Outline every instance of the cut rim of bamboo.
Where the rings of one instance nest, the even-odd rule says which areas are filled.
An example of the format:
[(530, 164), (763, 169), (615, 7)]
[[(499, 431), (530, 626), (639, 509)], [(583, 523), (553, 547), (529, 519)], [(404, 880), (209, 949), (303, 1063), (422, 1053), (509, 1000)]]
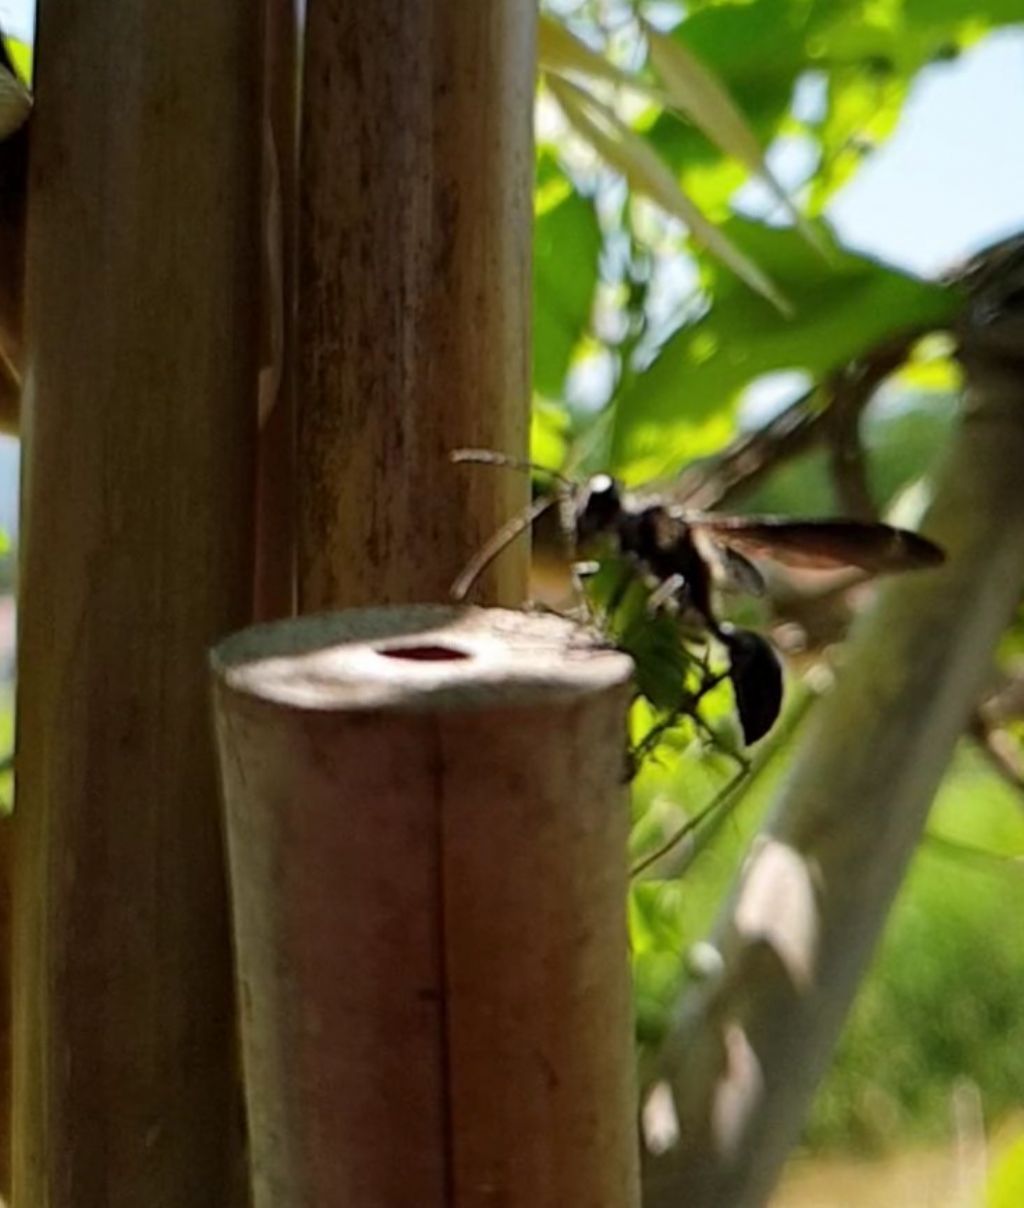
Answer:
[(295, 621), (254, 626), (219, 643), (211, 657), (213, 669), (229, 688), (278, 705), (309, 709), (429, 711), (472, 708), (499, 702), (505, 707), (565, 703), (620, 682), (630, 666), (628, 658), (591, 633), (563, 618), (501, 609), (459, 608), (441, 605), (415, 605), (389, 609), (362, 609), (314, 615)]
[(499, 1200), (510, 1208), (639, 1204), (633, 1042), (626, 920), (628, 813), (623, 772), (632, 662), (562, 617), (470, 608), (415, 606), (336, 613), (255, 627), (224, 641), (212, 654), (215, 708), (224, 792), (256, 1208), (362, 1203), (481, 1208)]

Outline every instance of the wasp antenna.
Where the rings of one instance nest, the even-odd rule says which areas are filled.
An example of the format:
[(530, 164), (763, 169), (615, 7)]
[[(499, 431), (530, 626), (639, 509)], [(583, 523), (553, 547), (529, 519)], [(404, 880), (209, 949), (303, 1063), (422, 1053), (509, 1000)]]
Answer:
[(533, 462), (490, 450), (469, 448), (461, 448), (451, 451), (450, 460), (456, 463), (469, 463), (482, 464), (514, 469), (525, 472), (535, 472), (553, 479), (566, 487), (575, 486), (573, 480), (553, 469)]
[(463, 600), (475, 582), (494, 559), (541, 515), (559, 501), (558, 494), (539, 498), (500, 528), (467, 564), (451, 586), (450, 593), (452, 598), (457, 601)]

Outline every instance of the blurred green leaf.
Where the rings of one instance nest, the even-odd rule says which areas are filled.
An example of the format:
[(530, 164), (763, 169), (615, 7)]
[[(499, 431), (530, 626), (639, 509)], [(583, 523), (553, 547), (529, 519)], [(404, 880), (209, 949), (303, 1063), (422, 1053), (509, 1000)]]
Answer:
[(537, 44), (538, 64), (542, 71), (549, 71), (561, 75), (579, 75), (632, 90), (660, 104), (666, 104), (668, 99), (646, 80), (622, 69), (610, 60), (581, 41), (561, 23), (542, 13), (539, 19)]
[(760, 294), (781, 312), (790, 313), (790, 305), (761, 267), (730, 241), (722, 226), (711, 222), (680, 188), (674, 176), (649, 143), (618, 116), (613, 109), (566, 79), (547, 74), (545, 81), (570, 123), (610, 166), (625, 178), (633, 192), (644, 196), (684, 223), (692, 239), (729, 268), (752, 290)]
[(888, 73), (881, 75), (856, 68), (837, 67), (831, 74), (828, 83), (825, 117), (815, 130), (820, 146), (820, 162), (811, 182), (809, 204), (811, 212), (819, 212), (835, 192), (855, 174), (870, 151), (892, 133), (898, 121), (909, 87), (909, 78)]
[(544, 398), (535, 398), (531, 414), (530, 457), (535, 464), (556, 468), (565, 465), (571, 432), (569, 416), (564, 408)]
[(673, 711), (682, 708), (695, 684), (696, 660), (682, 637), (679, 619), (664, 610), (652, 617), (647, 609), (651, 590), (641, 582), (634, 567), (616, 556), (601, 560), (600, 570), (586, 581), (587, 595), (599, 613), (611, 608), (607, 618), (608, 633), (618, 646), (632, 657), (636, 666), (636, 682), (639, 692), (658, 710)]
[(742, 111), (718, 78), (680, 39), (674, 39), (645, 24), (644, 28), (652, 63), (663, 81), (676, 108), (689, 117), (724, 152), (741, 163), (749, 172), (761, 178), (807, 238), (814, 244), (816, 237), (814, 228), (804, 222), (803, 216), (771, 172), (765, 160), (763, 148)]
[(1024, 1137), (1021, 1137), (1002, 1155), (992, 1172), (987, 1189), (985, 1201), (986, 1208), (1020, 1208), (1024, 1203)]
[(31, 46), (19, 40), (12, 38), (5, 38), (4, 40), (15, 67), (22, 81), (30, 86), (32, 80), (33, 54)]
[[(761, 145), (766, 146), (789, 107), (794, 84), (807, 63), (801, 20), (790, 0), (756, 0), (747, 5), (720, 5), (697, 12), (673, 30), (671, 37), (715, 74)], [(724, 216), (727, 199), (747, 175), (740, 165), (724, 159), (720, 151), (697, 130), (663, 114), (652, 126), (648, 135), (658, 151), (680, 174), (688, 193), (709, 213)]]
[(534, 236), (534, 383), (537, 390), (551, 398), (560, 396), (575, 349), (587, 332), (597, 283), (602, 236), (593, 204), (578, 192), (569, 190), (563, 198), (537, 215)]
[(612, 444), (612, 471), (632, 482), (649, 480), (675, 471), (685, 462), (713, 451), (723, 442), (723, 427), (731, 428), (737, 394), (750, 381), (773, 370), (804, 370), (818, 379), (899, 332), (942, 328), (956, 315), (961, 300), (955, 290), (923, 281), (835, 246), (829, 266), (794, 232), (733, 218), (724, 228), (729, 238), (771, 274), (796, 307), (796, 318), (790, 321), (737, 284), (724, 269), (712, 269), (712, 306), (706, 314), (674, 333), (644, 372), (636, 374), (618, 401)]
[(7, 67), (8, 59), (4, 58), (0, 62), (0, 141), (6, 139), (22, 126), (29, 117), (32, 107), (32, 98), (28, 89), (20, 78)]
[(1020, 0), (906, 0), (903, 7), (906, 24), (912, 28), (917, 25), (928, 26), (938, 24), (971, 23), (978, 27), (987, 24), (995, 25), (1017, 23), (1024, 21)]
[[(825, 114), (803, 128), (820, 144), (820, 167), (812, 180), (810, 203), (815, 211), (855, 171), (869, 149), (892, 132), (911, 82), (923, 64), (957, 53), (991, 27), (1024, 20), (1019, 0), (991, 0), (975, 5), (966, 0), (874, 0), (752, 0), (748, 3), (687, 6), (693, 11), (670, 34), (714, 73), (763, 145), (784, 130), (796, 81), (814, 71), (824, 84)], [(744, 176), (738, 166), (724, 159), (695, 129), (683, 127), (666, 114), (655, 120), (648, 134), (662, 156), (679, 172), (687, 193), (709, 214), (723, 217), (730, 197)]]

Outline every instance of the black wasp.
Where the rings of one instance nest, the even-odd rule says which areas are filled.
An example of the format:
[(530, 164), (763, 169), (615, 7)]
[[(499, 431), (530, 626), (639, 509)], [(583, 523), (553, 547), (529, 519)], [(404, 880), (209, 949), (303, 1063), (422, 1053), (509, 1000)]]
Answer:
[(495, 534), (466, 567), (452, 587), (453, 597), (463, 599), (476, 579), (505, 546), (550, 507), (559, 504), (562, 526), (576, 555), (596, 560), (576, 565), (580, 574), (596, 570), (603, 558), (616, 557), (626, 564), (627, 574), (607, 609), (610, 614), (630, 582), (640, 576), (650, 589), (646, 607), (652, 615), (664, 609), (695, 616), (701, 626), (721, 643), (729, 657), (729, 671), (745, 741), (749, 744), (764, 736), (776, 721), (782, 702), (782, 668), (772, 646), (761, 634), (718, 620), (713, 605), (713, 585), (722, 579), (752, 594), (761, 594), (766, 584), (751, 557), (765, 557), (790, 566), (820, 569), (855, 568), (873, 575), (939, 566), (946, 558), (942, 549), (919, 534), (880, 523), (842, 519), (791, 519), (773, 516), (738, 516), (690, 511), (659, 496), (626, 491), (614, 477), (599, 473), (579, 483), (542, 467), (483, 450), (462, 449), (451, 454), (454, 461), (482, 463), (540, 472), (559, 483), (557, 492), (539, 499)]

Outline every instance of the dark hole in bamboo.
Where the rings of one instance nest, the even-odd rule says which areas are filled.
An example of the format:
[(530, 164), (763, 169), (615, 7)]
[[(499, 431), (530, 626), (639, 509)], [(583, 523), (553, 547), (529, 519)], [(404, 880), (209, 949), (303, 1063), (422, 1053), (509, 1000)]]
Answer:
[(423, 644), (379, 649), (375, 652), (387, 658), (411, 661), (436, 662), (465, 660), (472, 657), (469, 653), (451, 646), (439, 644)]

